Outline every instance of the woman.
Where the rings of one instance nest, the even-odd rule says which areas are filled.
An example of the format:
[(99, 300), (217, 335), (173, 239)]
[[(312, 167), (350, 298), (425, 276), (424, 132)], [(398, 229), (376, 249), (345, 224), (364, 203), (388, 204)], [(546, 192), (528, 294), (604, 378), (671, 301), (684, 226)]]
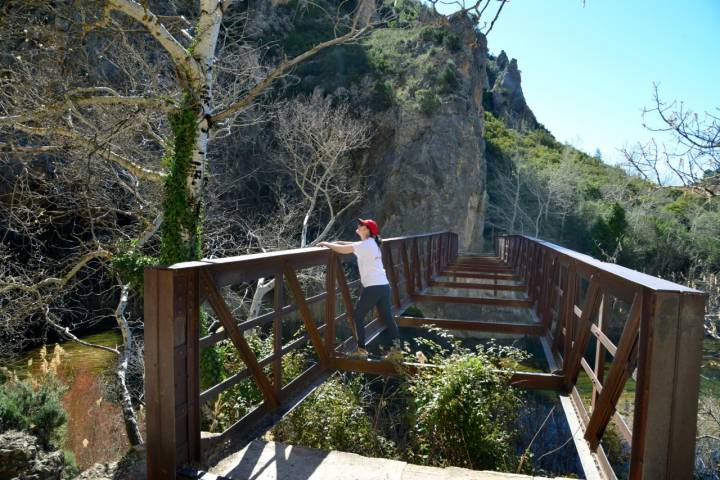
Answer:
[(365, 348), (364, 318), (373, 307), (377, 306), (382, 320), (394, 338), (399, 338), (398, 328), (393, 318), (390, 298), (391, 292), (388, 280), (383, 266), (380, 245), (379, 228), (374, 220), (369, 220), (358, 219), (358, 227), (355, 232), (362, 240), (355, 242), (320, 242), (319, 246), (327, 247), (340, 254), (354, 253), (357, 258), (361, 282), (363, 289), (360, 297), (353, 311), (352, 318), (355, 323), (358, 347), (352, 356), (366, 357), (368, 353)]

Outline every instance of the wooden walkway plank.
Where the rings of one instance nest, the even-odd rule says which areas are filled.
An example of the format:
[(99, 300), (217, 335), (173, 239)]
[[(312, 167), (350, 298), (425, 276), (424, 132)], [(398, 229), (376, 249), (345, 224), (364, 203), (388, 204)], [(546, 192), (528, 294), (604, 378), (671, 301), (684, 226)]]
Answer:
[(464, 320), (442, 319), (418, 317), (398, 316), (396, 318), (399, 327), (412, 327), (426, 325), (434, 325), (442, 328), (458, 330), (481, 331), (487, 332), (517, 334), (540, 335), (544, 332), (542, 324), (491, 322), (486, 322), (474, 320)]
[(466, 289), (486, 290), (509, 291), (525, 291), (527, 287), (524, 285), (504, 285), (480, 283), (449, 282), (443, 281), (432, 281), (429, 286)]
[(459, 278), (484, 279), (492, 279), (512, 281), (522, 281), (522, 278), (516, 274), (486, 272), (482, 273), (475, 272), (448, 270), (442, 270), (438, 276), (454, 277)]
[(514, 307), (529, 308), (532, 306), (532, 302), (527, 299), (511, 299), (493, 298), (489, 297), (485, 298), (477, 297), (463, 297), (443, 295), (417, 294), (412, 295), (412, 299), (419, 302), (435, 302), (454, 303), (467, 304), (488, 305), (504, 307)]

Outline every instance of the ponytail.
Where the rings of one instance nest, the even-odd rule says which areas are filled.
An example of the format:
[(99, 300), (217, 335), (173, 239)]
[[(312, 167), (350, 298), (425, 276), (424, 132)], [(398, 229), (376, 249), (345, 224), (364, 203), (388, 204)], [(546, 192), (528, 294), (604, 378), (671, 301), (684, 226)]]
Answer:
[(379, 236), (381, 235), (377, 235), (372, 237), (375, 241), (378, 247), (378, 248), (382, 250), (381, 246), (382, 240), (383, 239)]

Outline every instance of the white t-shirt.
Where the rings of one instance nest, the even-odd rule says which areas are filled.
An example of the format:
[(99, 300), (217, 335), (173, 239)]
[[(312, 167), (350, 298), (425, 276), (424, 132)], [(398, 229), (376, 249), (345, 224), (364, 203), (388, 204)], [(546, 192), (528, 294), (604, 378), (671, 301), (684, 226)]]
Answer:
[(357, 258), (361, 282), (364, 287), (389, 284), (383, 265), (381, 257), (381, 251), (372, 237), (365, 240), (352, 243), (353, 251)]

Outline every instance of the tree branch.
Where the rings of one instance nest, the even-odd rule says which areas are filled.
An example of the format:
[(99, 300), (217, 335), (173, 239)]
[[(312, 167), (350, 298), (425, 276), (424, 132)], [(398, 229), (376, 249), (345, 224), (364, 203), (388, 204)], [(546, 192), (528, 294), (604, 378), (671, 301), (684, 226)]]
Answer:
[(50, 317), (49, 306), (45, 306), (45, 317), (47, 322), (60, 334), (68, 339), (73, 341), (81, 345), (102, 350), (107, 351), (119, 356), (120, 355), (120, 351), (116, 349), (82, 340), (73, 334), (68, 327), (63, 327)]
[(180, 71), (184, 73), (189, 81), (194, 87), (199, 88), (203, 85), (203, 72), (200, 66), (185, 47), (169, 32), (159, 19), (145, 4), (141, 4), (133, 0), (108, 0), (107, 9), (118, 11), (132, 18), (144, 26), (147, 30), (158, 42), (166, 51)]
[(243, 97), (224, 109), (211, 115), (211, 121), (217, 123), (225, 120), (247, 107), (276, 79), (292, 68), (306, 60), (314, 56), (325, 49), (358, 38), (373, 26), (369, 25), (358, 30), (352, 29), (344, 35), (318, 44), (309, 50), (297, 56), (290, 60), (286, 59), (254, 87)]
[(21, 124), (17, 124), (13, 127), (30, 134), (42, 136), (46, 137), (54, 135), (58, 135), (68, 139), (77, 144), (89, 149), (94, 153), (108, 161), (119, 165), (138, 177), (153, 181), (162, 181), (167, 174), (146, 168), (108, 149), (80, 136), (80, 134), (64, 128), (50, 128), (32, 127)]
[(99, 249), (95, 251), (87, 253), (81, 257), (75, 265), (61, 278), (55, 277), (48, 277), (37, 283), (32, 285), (26, 285), (19, 283), (12, 283), (0, 288), (0, 294), (16, 289), (19, 289), (29, 293), (36, 293), (42, 288), (48, 285), (56, 285), (59, 287), (63, 287), (85, 266), (91, 261), (97, 258), (104, 258), (108, 259), (112, 257), (112, 253), (103, 249)]

